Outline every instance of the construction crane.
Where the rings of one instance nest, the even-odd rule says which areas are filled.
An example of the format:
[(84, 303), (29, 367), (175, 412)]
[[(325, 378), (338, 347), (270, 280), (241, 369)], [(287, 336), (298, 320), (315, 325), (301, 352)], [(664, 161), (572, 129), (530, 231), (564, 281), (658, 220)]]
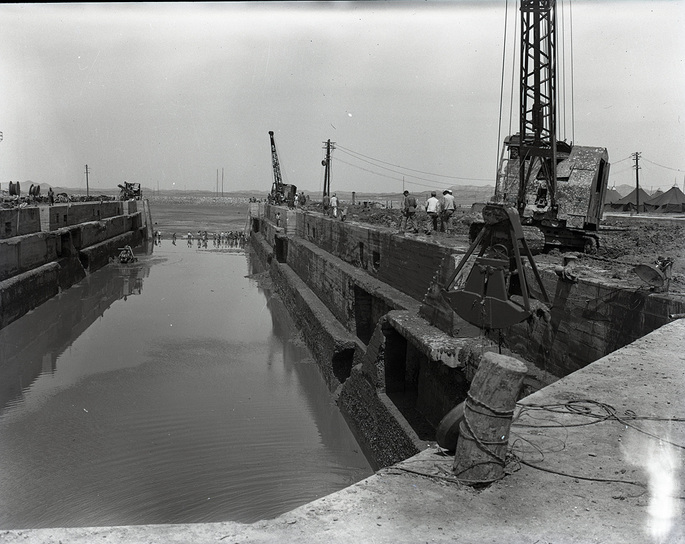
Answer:
[(274, 131), (269, 131), (271, 150), (272, 164), (274, 179), (270, 195), (271, 201), (276, 204), (281, 204), (286, 202), (290, 205), (294, 205), (294, 199), (297, 189), (295, 185), (283, 183), (278, 156), (275, 143), (274, 135)]
[[(592, 251), (598, 247), (599, 239), (595, 233), (600, 223), (609, 170), (607, 149), (576, 146), (557, 140), (556, 0), (521, 0), (520, 97), (519, 132), (505, 139), (499, 164), (494, 198), (483, 209), (484, 222), (471, 234), (474, 238), (469, 248), (440, 292), (444, 301), (463, 319), (484, 329), (499, 329), (511, 326), (528, 318), (537, 311), (531, 299), (537, 298), (547, 305), (550, 301), (524, 235), (523, 225), (537, 226), (545, 235), (545, 245)], [(524, 268), (524, 257), (528, 258), (534, 281), (530, 281)], [(467, 275), (466, 266), (470, 264), (471, 268)]]
[(557, 139), (557, 89), (556, 0), (521, 0), (520, 87), (519, 132), (506, 138), (500, 159), (493, 202), (516, 207), (523, 224), (537, 227), (544, 233), (546, 246), (592, 252), (599, 246), (599, 239), (596, 234), (601, 221), (609, 171), (608, 154), (606, 148), (578, 146)]

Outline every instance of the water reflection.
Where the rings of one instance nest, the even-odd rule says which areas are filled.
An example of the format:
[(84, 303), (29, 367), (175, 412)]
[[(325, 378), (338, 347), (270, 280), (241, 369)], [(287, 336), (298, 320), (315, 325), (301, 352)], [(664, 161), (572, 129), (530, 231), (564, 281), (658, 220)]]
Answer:
[(219, 247), (200, 252), (164, 241), (155, 248), (155, 254), (126, 267), (110, 265), (2, 331), (2, 411), (0, 419), (0, 529), (12, 528), (193, 522), (233, 520), (247, 522), (272, 517), (365, 477), (372, 472), (335, 406), (314, 362), (293, 331), (291, 321), (279, 302), (246, 276), (255, 271), (254, 260)]
[(104, 314), (115, 301), (142, 293), (144, 279), (149, 276), (151, 260), (140, 260), (136, 263), (125, 265), (110, 264), (118, 271), (113, 274), (92, 274), (70, 289), (54, 297), (20, 319), (0, 330), (0, 414), (17, 399), (22, 398), (24, 392), (41, 374), (55, 372), (57, 360), (79, 335)]
[[(324, 443), (333, 449), (357, 453), (362, 452), (356, 441), (350, 433), (339, 433), (336, 423), (339, 417), (338, 409), (330, 409), (336, 405), (330, 395), (322, 395), (320, 389), (322, 378), (316, 364), (311, 358), (302, 338), (292, 322), (290, 314), (278, 297), (274, 297), (270, 289), (258, 282), (260, 292), (265, 294), (272, 321), (273, 337), (274, 341), (270, 343), (270, 351), (269, 362), (274, 358), (274, 351), (280, 348), (286, 375), (295, 374), (297, 379), (302, 385), (302, 392), (313, 416)], [(248, 265), (252, 276), (264, 274), (265, 270), (256, 256), (248, 252)], [(349, 479), (348, 484), (354, 483), (355, 479)], [(270, 283), (267, 278), (266, 283)]]

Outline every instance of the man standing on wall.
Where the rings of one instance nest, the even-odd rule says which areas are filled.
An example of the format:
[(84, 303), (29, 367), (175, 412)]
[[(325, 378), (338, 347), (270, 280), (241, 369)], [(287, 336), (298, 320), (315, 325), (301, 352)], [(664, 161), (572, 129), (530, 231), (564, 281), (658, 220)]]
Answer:
[(426, 204), (426, 211), (428, 215), (428, 222), (426, 226), (426, 234), (430, 234), (438, 230), (438, 221), (440, 213), (440, 202), (436, 196), (436, 191), (431, 191), (431, 197), (427, 199)]
[[(417, 202), (415, 197), (409, 194), (409, 190), (405, 190), (403, 194), (404, 196), (402, 213), (402, 217), (400, 220), (400, 233), (410, 228), (409, 226), (411, 223), (411, 231), (418, 234), (418, 230), (415, 218), (417, 206)], [(404, 229), (402, 226), (402, 218), (404, 218)]]
[(332, 214), (334, 218), (337, 218), (338, 214), (338, 206), (339, 202), (335, 192), (333, 193), (330, 199), (330, 206), (332, 210)]
[(456, 208), (455, 201), (451, 190), (444, 190), (441, 206), (441, 212), (440, 231), (443, 232), (451, 233), (451, 218)]

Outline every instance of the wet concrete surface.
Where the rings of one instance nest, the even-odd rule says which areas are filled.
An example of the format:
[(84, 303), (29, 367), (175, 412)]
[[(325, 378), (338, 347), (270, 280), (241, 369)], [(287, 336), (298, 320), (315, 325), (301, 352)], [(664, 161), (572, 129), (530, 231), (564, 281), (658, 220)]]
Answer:
[(200, 249), (166, 241), (132, 265), (108, 265), (0, 332), (0, 529), (255, 520), (270, 518), (358, 481), (372, 472), (335, 405), (316, 366), (289, 323), (287, 312), (251, 276), (257, 271), (240, 247)]

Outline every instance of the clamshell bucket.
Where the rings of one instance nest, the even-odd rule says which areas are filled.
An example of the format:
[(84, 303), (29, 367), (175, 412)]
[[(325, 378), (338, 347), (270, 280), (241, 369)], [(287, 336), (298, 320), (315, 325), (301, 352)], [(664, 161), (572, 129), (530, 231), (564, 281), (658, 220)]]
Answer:
[(445, 295), (454, 311), (464, 320), (481, 328), (490, 329), (506, 328), (527, 319), (532, 312), (509, 298), (506, 285), (506, 278), (509, 274), (509, 260), (480, 257), (476, 260), (463, 289), (454, 291), (446, 291)]
[[(459, 316), (468, 322), (484, 329), (496, 329), (509, 327), (526, 319), (531, 315), (529, 290), (521, 256), (521, 246), (528, 258), (542, 295), (544, 302), (550, 302), (527, 243), (516, 211), (509, 207), (492, 203), (487, 205), (483, 211), (485, 225), (467, 251), (451, 276), (445, 288), (441, 290), (442, 296)], [(463, 287), (451, 290), (453, 283), (479, 245), (480, 249)], [(514, 269), (522, 297), (522, 304), (512, 300), (510, 294), (510, 279)], [(513, 252), (513, 260), (509, 256), (509, 252)]]

